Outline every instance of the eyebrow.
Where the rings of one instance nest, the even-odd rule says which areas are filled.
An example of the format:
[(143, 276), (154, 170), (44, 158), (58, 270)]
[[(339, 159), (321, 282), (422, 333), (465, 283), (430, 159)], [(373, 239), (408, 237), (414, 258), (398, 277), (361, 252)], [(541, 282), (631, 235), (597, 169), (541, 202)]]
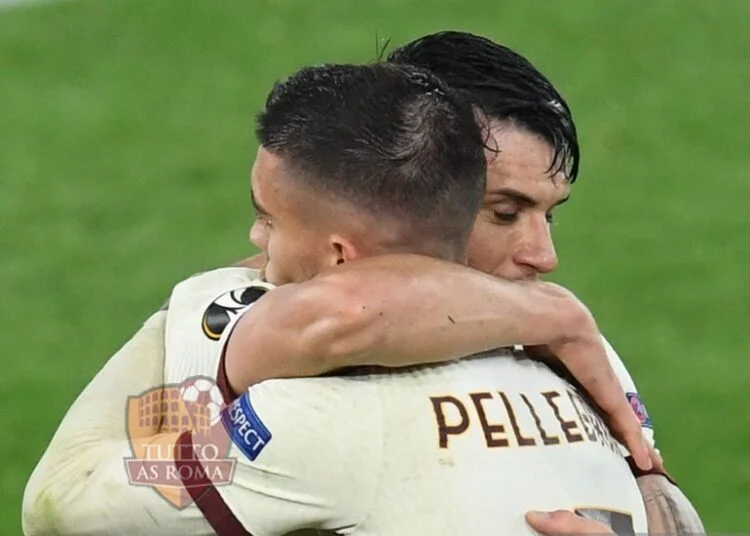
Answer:
[(271, 215), (258, 201), (256, 197), (252, 188), (251, 187), (250, 195), (251, 203), (255, 210), (256, 214), (267, 215)]
[[(535, 207), (539, 204), (536, 200), (517, 190), (510, 188), (501, 188), (488, 192), (488, 195), (493, 196), (503, 196), (511, 199), (521, 205), (531, 208)], [(555, 207), (559, 206), (565, 203), (570, 199), (570, 195), (569, 195), (555, 203)]]

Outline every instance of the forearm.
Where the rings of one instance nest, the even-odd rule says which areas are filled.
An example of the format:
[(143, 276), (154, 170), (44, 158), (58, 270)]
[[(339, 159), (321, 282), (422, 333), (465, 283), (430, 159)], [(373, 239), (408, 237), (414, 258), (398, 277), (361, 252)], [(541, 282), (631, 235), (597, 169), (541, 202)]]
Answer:
[(582, 313), (585, 309), (571, 309), (570, 293), (554, 285), (535, 282), (524, 283), (504, 281), (460, 265), (414, 255), (392, 255), (373, 258), (347, 264), (302, 284), (290, 285), (271, 291), (247, 312), (230, 339), (227, 351), (227, 371), (233, 386), (242, 390), (250, 384), (266, 378), (315, 375), (342, 367), (362, 365), (401, 366), (444, 361), (504, 346), (546, 344), (563, 333), (578, 331), (577, 323), (594, 321)]
[[(139, 499), (149, 490), (136, 488), (128, 484), (123, 459), (128, 451), (126, 416), (128, 396), (137, 394), (162, 384), (163, 368), (163, 340), (165, 312), (159, 312), (150, 318), (137, 334), (114, 355), (88, 385), (69, 409), (27, 484), (23, 504), (24, 530), (26, 534), (99, 534), (104, 530), (97, 518), (107, 519), (118, 512), (117, 508), (135, 507), (139, 502), (130, 500), (132, 494)], [(101, 511), (96, 504), (108, 505), (109, 511)], [(142, 433), (155, 433), (155, 428)]]
[(639, 467), (647, 471), (652, 465), (641, 427), (607, 358), (601, 335), (591, 314), (569, 291), (550, 283), (505, 281), (460, 265), (415, 255), (387, 255), (344, 264), (304, 283), (285, 286), (268, 292), (246, 311), (232, 331), (226, 347), (224, 367), (231, 388), (238, 394), (263, 379), (319, 375), (345, 367), (371, 365), (396, 367), (446, 361), (505, 346), (522, 345), (539, 356), (559, 359), (609, 418), (613, 430), (633, 455)]
[(399, 366), (443, 361), (515, 344), (536, 345), (549, 343), (571, 328), (580, 311), (571, 311), (568, 293), (555, 285), (538, 282), (509, 282), (459, 265), (420, 258), (416, 258), (411, 269), (400, 273), (392, 270), (379, 274), (373, 269), (379, 280), (374, 289), (365, 284), (357, 284), (359, 289), (355, 294), (364, 313), (362, 321), (349, 324), (362, 330), (362, 334), (344, 332), (330, 345), (334, 366), (355, 365)]
[(662, 475), (652, 474), (638, 477), (637, 481), (643, 497), (648, 519), (649, 534), (660, 535), (692, 535), (706, 533), (699, 515), (690, 501), (681, 490)]

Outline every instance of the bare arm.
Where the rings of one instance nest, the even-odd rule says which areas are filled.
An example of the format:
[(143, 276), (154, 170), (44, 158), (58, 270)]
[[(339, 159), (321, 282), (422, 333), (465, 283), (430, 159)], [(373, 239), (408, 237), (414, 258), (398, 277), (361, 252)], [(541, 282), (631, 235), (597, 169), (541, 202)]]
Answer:
[(238, 323), (228, 343), (225, 359), (227, 377), (236, 393), (264, 379), (316, 375), (349, 366), (367, 365), (398, 366), (438, 362), (514, 344), (544, 345), (561, 360), (611, 418), (613, 427), (629, 448), (641, 467), (650, 468), (649, 456), (643, 441), (640, 425), (626, 401), (625, 395), (607, 358), (596, 323), (588, 310), (569, 291), (550, 283), (505, 281), (460, 265), (415, 255), (387, 255), (345, 264), (304, 283), (289, 285), (273, 290), (259, 300)]
[(239, 390), (264, 379), (291, 376), (311, 376), (348, 366), (366, 365), (399, 366), (438, 362), (514, 344), (539, 345), (585, 338), (593, 348), (601, 345), (592, 316), (569, 292), (553, 284), (508, 282), (459, 265), (416, 256), (399, 255), (370, 258), (335, 269), (304, 283), (286, 285), (266, 294), (240, 321), (228, 344), (227, 362), (234, 387)]
[(681, 490), (666, 477), (658, 474), (651, 474), (638, 477), (637, 481), (645, 503), (647, 514), (649, 534), (658, 535), (687, 535), (704, 534), (705, 530), (699, 515), (690, 501)]

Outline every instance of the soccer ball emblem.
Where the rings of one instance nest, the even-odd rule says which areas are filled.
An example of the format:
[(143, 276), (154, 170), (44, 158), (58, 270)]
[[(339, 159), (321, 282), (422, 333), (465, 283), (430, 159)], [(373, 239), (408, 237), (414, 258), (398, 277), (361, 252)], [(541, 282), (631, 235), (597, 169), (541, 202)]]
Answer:
[[(223, 405), (223, 398), (219, 389), (215, 382), (208, 378), (202, 377), (196, 377), (185, 382), (180, 388), (180, 395), (188, 407), (194, 408), (194, 422), (196, 415), (204, 414), (207, 411), (210, 427), (214, 425), (220, 420), (221, 412)], [(201, 411), (204, 407), (206, 411)]]

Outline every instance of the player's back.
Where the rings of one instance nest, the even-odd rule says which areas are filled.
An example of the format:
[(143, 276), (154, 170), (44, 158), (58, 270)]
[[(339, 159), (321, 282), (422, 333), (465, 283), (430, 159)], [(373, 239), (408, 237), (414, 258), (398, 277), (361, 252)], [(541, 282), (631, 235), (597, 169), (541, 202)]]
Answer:
[[(337, 530), (345, 533), (382, 535), (533, 534), (525, 525), (523, 512), (534, 509), (586, 509), (615, 524), (619, 533), (646, 531), (644, 508), (635, 481), (602, 420), (570, 385), (543, 365), (498, 354), (436, 366), (386, 371), (362, 371), (342, 377), (267, 381), (250, 389), (228, 412), (228, 424), (234, 443), (232, 454), (238, 460), (233, 484), (218, 488), (220, 494), (251, 534), (278, 534), (306, 527)], [(179, 382), (192, 375), (215, 376), (223, 345), (239, 313), (257, 298), (249, 286), (258, 272), (234, 268), (209, 272), (182, 282), (173, 293), (167, 329), (166, 382)]]
[(523, 513), (530, 510), (581, 509), (595, 510), (620, 531), (646, 532), (645, 512), (637, 485), (604, 423), (574, 389), (545, 366), (529, 360), (515, 360), (504, 357), (485, 357), (372, 378), (377, 382), (383, 421), (381, 481), (369, 515), (360, 527), (362, 534), (534, 534), (525, 525)]
[(390, 536), (432, 536), (464, 534), (534, 534), (525, 524), (523, 512), (540, 509), (582, 509), (613, 525), (619, 533), (646, 532), (645, 510), (635, 480), (603, 422), (573, 388), (542, 364), (496, 355), (436, 366), (325, 378), (267, 381), (253, 387), (229, 408), (225, 417), (234, 444), (232, 453), (238, 460), (233, 485), (219, 488), (219, 493), (251, 534), (279, 534), (302, 528), (319, 528), (351, 534)]

